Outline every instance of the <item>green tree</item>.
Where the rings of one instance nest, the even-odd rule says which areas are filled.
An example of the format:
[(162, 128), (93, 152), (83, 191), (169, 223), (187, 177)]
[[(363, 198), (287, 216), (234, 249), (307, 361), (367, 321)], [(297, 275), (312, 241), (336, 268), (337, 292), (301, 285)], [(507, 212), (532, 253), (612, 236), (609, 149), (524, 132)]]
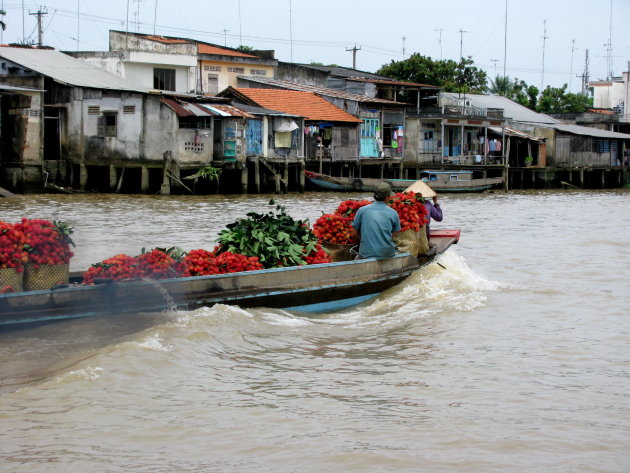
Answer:
[(556, 88), (548, 86), (541, 93), (536, 109), (540, 113), (583, 113), (587, 108), (592, 107), (592, 98), (581, 94), (567, 93), (567, 83), (560, 88)]
[(501, 76), (497, 75), (494, 80), (490, 78), (490, 83), (489, 92), (496, 95), (501, 95), (507, 97), (511, 97), (512, 93), (512, 84), (509, 76)]
[(474, 66), (472, 58), (463, 58), (458, 62), (451, 60), (443, 60), (435, 61), (429, 57), (414, 53), (407, 59), (400, 61), (392, 61), (388, 64), (382, 66), (376, 73), (402, 81), (421, 83), (443, 87), (446, 92), (484, 93), (487, 88), (487, 76), (486, 72)]
[(535, 111), (537, 103), (539, 91), (537, 87), (528, 85), (526, 82), (517, 78), (511, 80), (509, 76), (496, 76), (495, 80), (490, 80), (490, 84), (489, 91), (494, 94), (501, 95), (514, 101)]

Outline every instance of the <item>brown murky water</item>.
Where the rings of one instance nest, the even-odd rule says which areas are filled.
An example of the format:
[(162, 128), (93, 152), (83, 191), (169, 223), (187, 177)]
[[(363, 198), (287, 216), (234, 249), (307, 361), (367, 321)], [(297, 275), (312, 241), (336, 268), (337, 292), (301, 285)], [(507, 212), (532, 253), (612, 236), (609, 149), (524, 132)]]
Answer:
[[(345, 312), (306, 318), (278, 310), (218, 306), (193, 311), (68, 321), (43, 327), (0, 333), (0, 472), (325, 472), (630, 472), (630, 318), (628, 307), (630, 288), (630, 192), (612, 192), (560, 192), (443, 196), (445, 221), (434, 228), (462, 228), (462, 242), (435, 264), (422, 270), (369, 305)], [(76, 271), (117, 253), (138, 254), (142, 247), (212, 248), (219, 229), (252, 209), (264, 210), (270, 197), (25, 196), (0, 200), (0, 219), (14, 221), (23, 216), (67, 220), (75, 226), (76, 255), (71, 267)], [(314, 219), (350, 195), (312, 193), (278, 197), (294, 217)]]

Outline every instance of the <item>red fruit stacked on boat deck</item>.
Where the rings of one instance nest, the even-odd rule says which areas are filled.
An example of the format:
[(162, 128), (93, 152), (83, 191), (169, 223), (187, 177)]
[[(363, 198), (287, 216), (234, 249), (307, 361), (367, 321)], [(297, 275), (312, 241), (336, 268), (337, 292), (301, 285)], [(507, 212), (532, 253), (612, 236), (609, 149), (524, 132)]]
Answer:
[(317, 236), (320, 243), (326, 242), (336, 244), (354, 244), (356, 241), (352, 233), (352, 224), (353, 218), (337, 214), (324, 214), (316, 220), (313, 226), (313, 233)]
[(190, 276), (187, 265), (184, 261), (178, 261), (161, 249), (156, 248), (148, 252), (143, 253), (135, 257), (136, 272), (136, 276), (142, 278), (160, 279)]
[(0, 221), (0, 269), (11, 268), (15, 268), (17, 272), (22, 272), (23, 268), (23, 264), (27, 262), (28, 258), (28, 254), (24, 249), (24, 234), (18, 226), (4, 221)]
[(189, 252), (184, 259), (192, 276), (211, 275), (257, 270), (263, 269), (262, 265), (259, 261), (258, 257), (251, 257), (226, 251), (217, 255), (215, 251), (209, 251), (201, 249), (197, 249)]
[(119, 254), (92, 265), (83, 275), (83, 284), (92, 284), (96, 278), (110, 279), (114, 281), (118, 281), (136, 278), (135, 258), (124, 254)]
[(353, 220), (355, 215), (359, 208), (360, 208), (371, 203), (369, 200), (358, 200), (350, 199), (342, 202), (335, 211), (334, 213), (340, 215), (347, 217)]
[(392, 196), (387, 200), (387, 204), (395, 210), (399, 215), (401, 227), (401, 231), (410, 230), (418, 231), (427, 221), (427, 212), (421, 197), (413, 192), (398, 192)]
[(317, 244), (315, 248), (309, 255), (305, 256), (305, 260), (308, 265), (326, 263), (333, 262), (329, 255), (320, 244)]
[[(63, 222), (51, 222), (46, 220), (22, 218), (21, 222), (16, 226), (24, 233), (25, 241), (25, 250), (29, 253), (28, 258), (28, 262), (34, 264), (36, 268), (40, 265), (57, 265), (68, 264), (71, 258), (74, 254), (70, 249), (70, 244), (73, 244), (69, 236), (70, 228)], [(69, 229), (64, 235), (64, 228)]]

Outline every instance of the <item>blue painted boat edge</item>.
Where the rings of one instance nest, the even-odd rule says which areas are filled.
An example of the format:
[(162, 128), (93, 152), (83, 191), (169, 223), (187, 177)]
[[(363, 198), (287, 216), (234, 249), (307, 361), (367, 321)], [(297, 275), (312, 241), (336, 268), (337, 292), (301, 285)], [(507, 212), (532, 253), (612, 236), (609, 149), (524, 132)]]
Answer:
[(378, 297), (381, 293), (372, 294), (326, 302), (306, 305), (289, 307), (285, 308), (285, 310), (293, 312), (299, 312), (313, 314), (317, 314), (337, 312), (346, 309), (356, 306), (371, 299)]

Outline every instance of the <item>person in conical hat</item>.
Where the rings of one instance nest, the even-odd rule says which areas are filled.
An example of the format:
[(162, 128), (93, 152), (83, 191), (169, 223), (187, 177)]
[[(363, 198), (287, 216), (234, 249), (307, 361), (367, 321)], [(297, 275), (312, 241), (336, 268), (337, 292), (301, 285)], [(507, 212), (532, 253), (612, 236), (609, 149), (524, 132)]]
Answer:
[(424, 181), (420, 180), (407, 188), (406, 192), (412, 191), (423, 197), (423, 203), (427, 212), (427, 216), (429, 217), (429, 221), (425, 225), (428, 239), (430, 239), (430, 220), (432, 219), (439, 222), (443, 221), (443, 213), (439, 203), (438, 202), (438, 194), (432, 189)]

